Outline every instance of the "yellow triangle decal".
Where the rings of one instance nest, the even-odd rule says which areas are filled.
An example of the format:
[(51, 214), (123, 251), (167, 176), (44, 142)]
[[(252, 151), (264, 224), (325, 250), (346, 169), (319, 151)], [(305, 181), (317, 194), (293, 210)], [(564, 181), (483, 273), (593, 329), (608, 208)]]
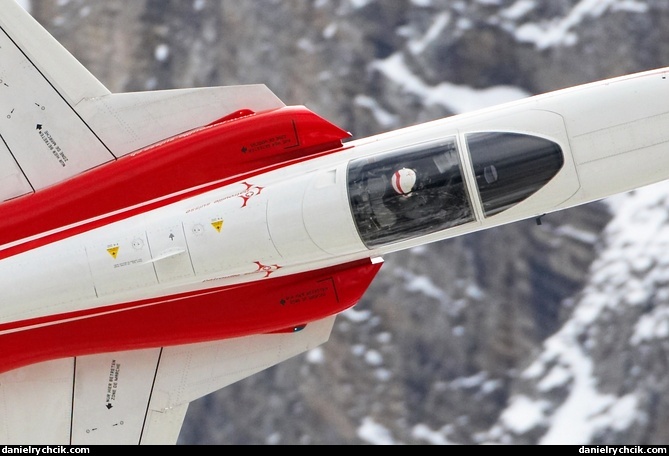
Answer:
[(107, 249), (108, 253), (115, 259), (116, 259), (118, 254), (119, 248), (120, 247), (116, 246)]
[(211, 224), (216, 230), (216, 231), (220, 233), (222, 229), (223, 224), (223, 220), (219, 220), (221, 221), (216, 221), (211, 223)]

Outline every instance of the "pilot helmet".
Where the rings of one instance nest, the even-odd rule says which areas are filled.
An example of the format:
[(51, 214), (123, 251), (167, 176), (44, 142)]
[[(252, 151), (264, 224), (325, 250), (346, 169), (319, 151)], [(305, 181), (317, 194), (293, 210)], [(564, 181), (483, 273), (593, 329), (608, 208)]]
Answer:
[(401, 168), (394, 173), (391, 179), (393, 189), (396, 193), (404, 196), (408, 196), (413, 190), (416, 183), (416, 172), (409, 168)]

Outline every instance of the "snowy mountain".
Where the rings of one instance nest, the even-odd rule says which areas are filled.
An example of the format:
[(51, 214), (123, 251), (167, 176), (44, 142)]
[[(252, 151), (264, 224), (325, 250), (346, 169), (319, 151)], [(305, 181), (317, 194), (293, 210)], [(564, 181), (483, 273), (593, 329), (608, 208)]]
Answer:
[[(465, 444), (669, 444), (669, 261), (663, 251), (669, 246), (669, 184), (663, 183), (604, 201), (545, 216), (540, 226), (529, 220), (388, 256), (379, 275), (359, 305), (339, 316), (330, 341), (318, 348), (191, 404), (180, 440), (182, 444)], [(669, 3), (664, 0), (269, 0), (246, 2), (232, 0), (22, 0), (23, 5), (113, 92), (198, 86), (264, 83), (288, 104), (302, 104), (360, 137), (581, 83), (669, 65)]]

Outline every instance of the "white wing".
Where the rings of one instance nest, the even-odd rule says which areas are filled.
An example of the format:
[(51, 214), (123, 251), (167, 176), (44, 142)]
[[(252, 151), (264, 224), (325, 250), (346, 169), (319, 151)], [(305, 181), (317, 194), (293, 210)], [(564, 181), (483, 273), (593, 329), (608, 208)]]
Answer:
[(112, 94), (14, 0), (0, 0), (0, 201), (20, 196), (48, 186), (158, 141), (207, 124), (243, 109), (259, 112), (285, 106), (265, 85), (238, 86)]
[(301, 332), (261, 335), (214, 342), (164, 348), (95, 355), (51, 361), (0, 374), (0, 444), (63, 444), (82, 445), (105, 444), (176, 444), (189, 403), (197, 399), (326, 342), (329, 337), (335, 316), (308, 325)]

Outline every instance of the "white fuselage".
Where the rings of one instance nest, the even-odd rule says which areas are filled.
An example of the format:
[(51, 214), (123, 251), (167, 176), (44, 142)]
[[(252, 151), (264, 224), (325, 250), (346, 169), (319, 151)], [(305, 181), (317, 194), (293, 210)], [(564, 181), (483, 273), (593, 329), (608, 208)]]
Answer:
[[(0, 263), (0, 322), (4, 323), (114, 304), (297, 273), (383, 254), (593, 201), (669, 177), (669, 104), (669, 83), (663, 70), (557, 92), (474, 113), (440, 120), (345, 144), (346, 148), (336, 153), (298, 163), (220, 188), (3, 259)], [(381, 154), (451, 136), (458, 146), (465, 184), (471, 199), (474, 220), (454, 227), (370, 249), (362, 242), (351, 213), (346, 167), (352, 159)], [(520, 203), (492, 217), (485, 217), (468, 150), (467, 134), (488, 131), (514, 132), (546, 138), (561, 146), (565, 164), (551, 181)]]

